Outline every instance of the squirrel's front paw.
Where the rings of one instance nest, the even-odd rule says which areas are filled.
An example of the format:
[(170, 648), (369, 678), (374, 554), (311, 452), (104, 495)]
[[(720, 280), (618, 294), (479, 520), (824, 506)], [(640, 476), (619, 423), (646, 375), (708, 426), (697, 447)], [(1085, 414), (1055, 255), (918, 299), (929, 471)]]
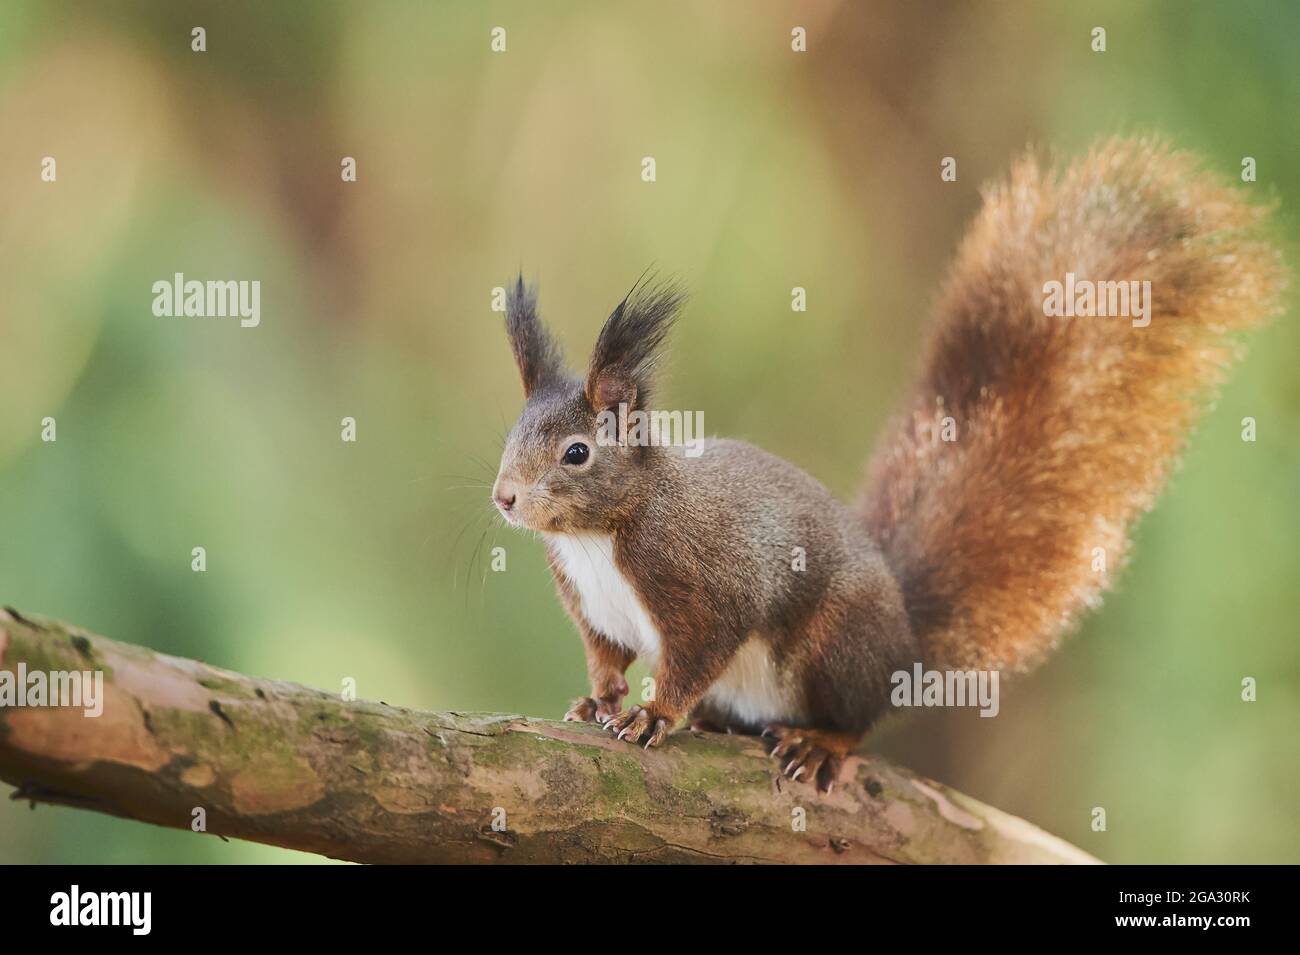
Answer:
[(609, 719), (604, 725), (620, 739), (636, 743), (648, 734), (645, 748), (659, 745), (672, 727), (672, 720), (659, 714), (650, 707), (635, 705)]
[(566, 721), (575, 721), (596, 722), (605, 725), (618, 711), (618, 701), (599, 699), (588, 697), (581, 697), (574, 700), (562, 719)]

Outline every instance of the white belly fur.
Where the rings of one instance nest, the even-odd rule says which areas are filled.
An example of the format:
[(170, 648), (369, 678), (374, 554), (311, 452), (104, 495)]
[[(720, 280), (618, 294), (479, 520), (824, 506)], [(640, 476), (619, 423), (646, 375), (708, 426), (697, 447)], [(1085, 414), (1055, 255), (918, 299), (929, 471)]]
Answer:
[(553, 548), (561, 568), (578, 593), (586, 620), (597, 632), (653, 663), (658, 660), (662, 644), (661, 636), (632, 585), (617, 568), (614, 562), (612, 536), (603, 534), (547, 534), (546, 539)]
[[(553, 549), (560, 568), (577, 591), (584, 616), (593, 629), (654, 665), (661, 654), (662, 637), (634, 588), (614, 563), (612, 536), (601, 534), (546, 534), (546, 539)], [(736, 654), (724, 672), (705, 695), (706, 701), (741, 722), (754, 724), (797, 719), (800, 710), (798, 694), (789, 676), (778, 671), (766, 641), (752, 635)]]
[(772, 722), (797, 721), (801, 710), (798, 692), (791, 675), (782, 673), (773, 659), (767, 641), (753, 634), (737, 652), (722, 675), (705, 694), (706, 702), (729, 714), (740, 723), (759, 726)]

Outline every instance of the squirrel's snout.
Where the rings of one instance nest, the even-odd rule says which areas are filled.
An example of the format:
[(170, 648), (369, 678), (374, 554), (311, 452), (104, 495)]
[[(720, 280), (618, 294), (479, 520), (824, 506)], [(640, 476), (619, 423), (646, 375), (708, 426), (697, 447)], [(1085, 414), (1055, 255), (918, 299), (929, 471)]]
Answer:
[(514, 507), (517, 501), (517, 494), (514, 483), (499, 477), (494, 484), (492, 492), (494, 503), (504, 513), (509, 513)]

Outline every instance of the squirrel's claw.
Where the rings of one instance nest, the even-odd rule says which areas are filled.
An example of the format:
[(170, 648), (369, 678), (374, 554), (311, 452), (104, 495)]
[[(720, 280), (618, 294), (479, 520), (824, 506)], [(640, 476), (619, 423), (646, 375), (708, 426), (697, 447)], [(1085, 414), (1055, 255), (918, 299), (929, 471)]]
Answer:
[(636, 705), (610, 718), (605, 727), (618, 738), (635, 744), (648, 734), (645, 748), (659, 745), (666, 736), (671, 726), (670, 721), (665, 718), (656, 716), (649, 708)]
[(644, 748), (648, 749), (653, 746), (658, 746), (663, 740), (667, 734), (669, 729), (669, 723), (666, 719), (660, 718), (655, 721), (652, 733), (650, 737), (645, 744)]

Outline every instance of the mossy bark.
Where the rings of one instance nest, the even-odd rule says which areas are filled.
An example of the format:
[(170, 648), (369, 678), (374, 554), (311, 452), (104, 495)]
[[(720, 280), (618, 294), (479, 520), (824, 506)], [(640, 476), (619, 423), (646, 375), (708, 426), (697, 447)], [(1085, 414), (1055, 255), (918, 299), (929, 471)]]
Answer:
[(679, 731), (651, 752), (615, 740), (596, 726), (493, 714), (419, 712), (385, 704), (356, 702), (290, 683), (257, 679), (107, 639), (49, 619), (26, 616), (0, 610), (0, 670), (103, 671), (105, 708), (97, 718), (71, 707), (0, 707), (0, 778), (16, 787), (13, 798), (68, 805), (188, 830), (202, 808), (208, 834), (246, 839), (362, 862), (552, 863), (705, 862), (863, 863), (1094, 862), (1089, 855), (1020, 820), (873, 757), (852, 758), (831, 797), (780, 780), (759, 739)]

